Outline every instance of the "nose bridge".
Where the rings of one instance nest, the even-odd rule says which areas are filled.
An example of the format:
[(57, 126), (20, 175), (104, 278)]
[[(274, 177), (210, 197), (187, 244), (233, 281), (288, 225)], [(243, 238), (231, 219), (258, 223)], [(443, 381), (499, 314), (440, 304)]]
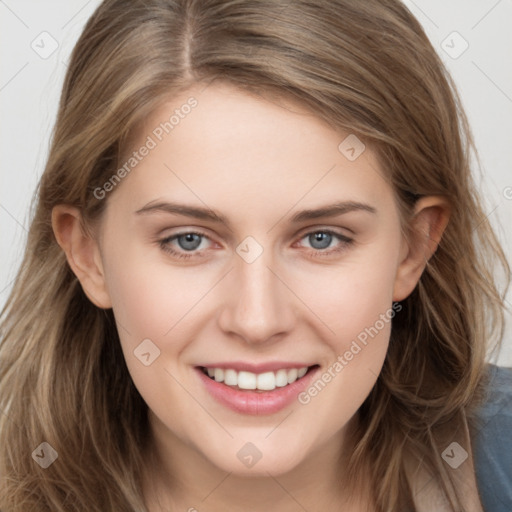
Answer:
[(235, 267), (232, 273), (232, 283), (227, 307), (222, 316), (222, 328), (226, 331), (235, 332), (245, 339), (249, 343), (263, 343), (277, 334), (281, 334), (290, 329), (293, 318), (290, 301), (290, 294), (283, 290), (283, 285), (274, 273), (272, 253), (271, 249), (259, 250), (251, 240), (246, 245), (242, 242), (237, 249), (238, 255), (235, 255)]

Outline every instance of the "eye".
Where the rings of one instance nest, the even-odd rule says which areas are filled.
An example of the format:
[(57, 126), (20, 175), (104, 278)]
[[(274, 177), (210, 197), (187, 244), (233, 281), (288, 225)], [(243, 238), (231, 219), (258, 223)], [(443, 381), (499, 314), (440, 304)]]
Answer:
[[(187, 231), (170, 236), (158, 241), (161, 249), (175, 257), (182, 259), (188, 259), (194, 257), (204, 257), (206, 247), (201, 247), (203, 241), (207, 240), (211, 241), (209, 237), (203, 233), (194, 231)], [(314, 257), (318, 256), (322, 257), (341, 252), (354, 242), (352, 239), (340, 233), (327, 229), (308, 232), (300, 240), (306, 239), (311, 244), (312, 250), (310, 251)], [(335, 241), (338, 241), (338, 245), (333, 248), (330, 248)]]
[[(325, 256), (341, 252), (353, 243), (353, 239), (332, 230), (324, 229), (320, 230), (316, 230), (305, 234), (301, 239), (302, 240), (306, 239), (311, 246), (313, 250), (312, 252), (314, 256)], [(337, 241), (340, 243), (333, 248), (328, 248), (332, 246), (332, 243)]]
[[(165, 251), (176, 257), (186, 259), (190, 258), (194, 256), (201, 257), (205, 255), (201, 252), (196, 250), (200, 247), (203, 240), (210, 240), (204, 233), (190, 231), (189, 232), (179, 233), (166, 238), (159, 241), (160, 247)], [(173, 247), (172, 242), (176, 242), (178, 251)]]

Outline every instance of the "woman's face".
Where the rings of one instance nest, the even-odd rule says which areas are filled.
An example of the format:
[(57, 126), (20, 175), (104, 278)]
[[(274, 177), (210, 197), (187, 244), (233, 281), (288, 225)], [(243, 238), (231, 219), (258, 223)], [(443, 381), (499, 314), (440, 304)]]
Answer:
[(100, 233), (101, 262), (127, 365), (136, 387), (148, 405), (154, 435), (165, 448), (186, 450), (228, 472), (256, 475), (279, 474), (290, 470), (331, 446), (340, 446), (348, 426), (375, 383), (387, 352), (392, 316), (401, 314), (392, 301), (405, 298), (398, 270), (406, 253), (396, 204), (373, 152), (350, 133), (339, 133), (291, 103), (276, 104), (225, 85), (213, 84), (203, 90), (194, 87), (148, 117), (124, 173), (97, 193), (108, 202)]

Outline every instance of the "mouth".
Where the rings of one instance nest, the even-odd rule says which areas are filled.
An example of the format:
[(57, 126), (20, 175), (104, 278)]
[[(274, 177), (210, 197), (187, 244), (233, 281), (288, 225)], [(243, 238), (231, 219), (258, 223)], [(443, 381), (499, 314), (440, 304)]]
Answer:
[(316, 364), (311, 366), (304, 366), (296, 368), (281, 368), (274, 371), (266, 371), (259, 373), (243, 370), (237, 370), (233, 368), (207, 367), (201, 366), (197, 368), (210, 379), (218, 383), (238, 391), (250, 391), (258, 393), (267, 393), (281, 388), (286, 388), (306, 377), (310, 373), (320, 366)]
[(212, 399), (221, 405), (239, 414), (250, 415), (272, 415), (296, 403), (299, 395), (310, 385), (320, 368), (318, 364), (307, 366), (292, 364), (284, 368), (278, 363), (261, 366), (239, 363), (236, 368), (230, 368), (231, 363), (211, 366), (195, 366), (196, 373), (206, 392)]

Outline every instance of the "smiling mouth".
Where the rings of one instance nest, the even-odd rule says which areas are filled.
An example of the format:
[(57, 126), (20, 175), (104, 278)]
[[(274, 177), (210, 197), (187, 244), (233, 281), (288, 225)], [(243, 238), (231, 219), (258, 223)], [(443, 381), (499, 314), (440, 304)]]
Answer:
[(234, 369), (213, 368), (200, 367), (201, 371), (212, 380), (237, 390), (244, 391), (268, 392), (280, 388), (286, 387), (301, 379), (312, 370), (318, 367), (318, 365), (300, 367), (299, 368), (287, 369), (280, 369), (276, 371), (270, 371), (257, 374), (249, 371), (238, 371)]

